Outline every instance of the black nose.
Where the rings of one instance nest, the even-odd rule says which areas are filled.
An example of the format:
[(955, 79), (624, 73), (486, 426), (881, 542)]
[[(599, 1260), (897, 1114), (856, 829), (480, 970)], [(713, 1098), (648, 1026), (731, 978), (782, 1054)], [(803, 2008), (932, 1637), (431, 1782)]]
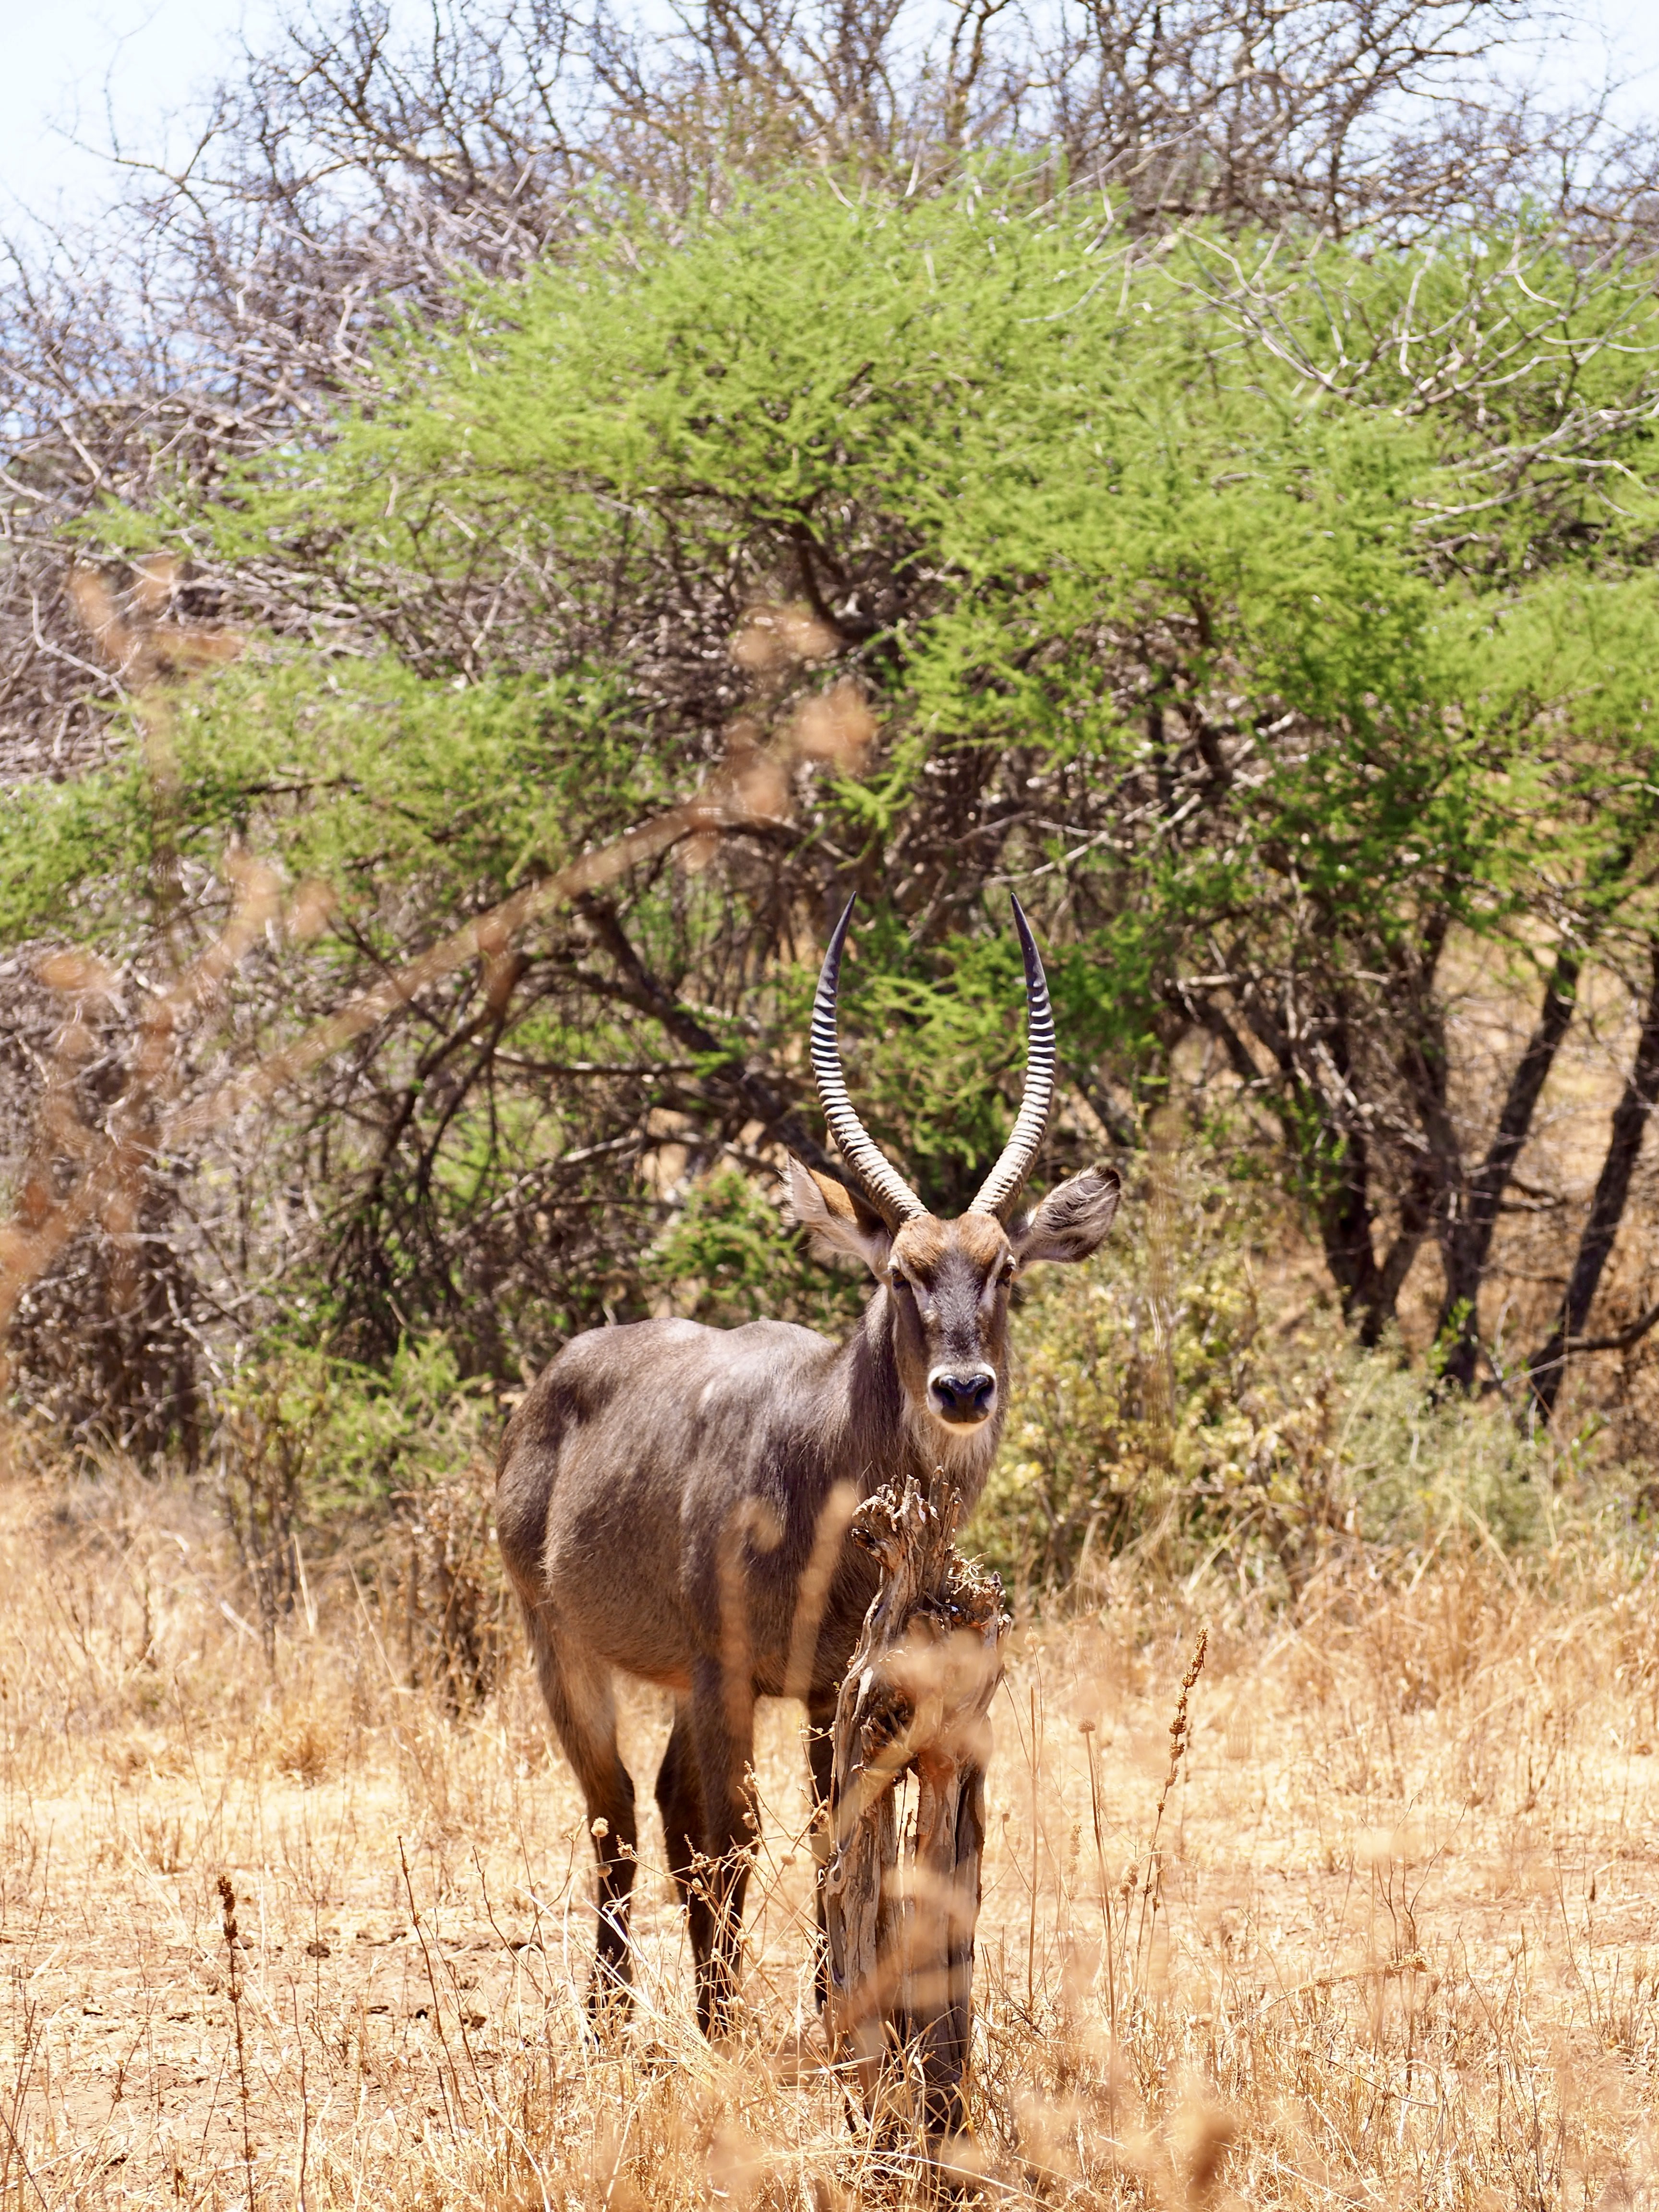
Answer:
[(934, 1376), (932, 1385), (938, 1409), (946, 1422), (975, 1422), (984, 1419), (989, 1411), (995, 1390), (995, 1376), (983, 1372), (962, 1376), (944, 1374)]

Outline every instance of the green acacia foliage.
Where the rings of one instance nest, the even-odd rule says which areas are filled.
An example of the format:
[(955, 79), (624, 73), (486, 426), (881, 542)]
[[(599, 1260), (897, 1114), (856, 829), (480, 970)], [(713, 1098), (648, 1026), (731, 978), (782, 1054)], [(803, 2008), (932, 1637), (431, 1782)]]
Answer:
[[(732, 842), (704, 873), (662, 867), (542, 933), (505, 1012), (483, 1015), (476, 978), (391, 1029), (306, 1124), (329, 1220), (327, 1306), (383, 1346), (437, 1318), (471, 1335), (470, 1358), (508, 1365), (598, 1311), (641, 1310), (679, 1207), (721, 1160), (753, 1172), (802, 1082), (798, 1041), (824, 919), (850, 885), (866, 902), (848, 1012), (858, 1095), (933, 1203), (960, 1206), (1000, 1140), (1018, 1077), (1018, 980), (1000, 887), (1017, 883), (1048, 945), (1073, 1111), (1052, 1146), (1055, 1164), (1124, 1133), (1194, 1039), (1256, 1103), (1316, 1220), (1347, 1310), (1375, 1337), (1416, 1249), (1455, 1217), (1470, 1136), (1449, 1123), (1443, 953), (1461, 931), (1524, 966), (1546, 942), (1644, 929), (1654, 771), (1656, 314), (1646, 271), (1577, 258), (1526, 229), (1389, 250), (1185, 232), (1126, 241), (1098, 196), (1046, 199), (1012, 168), (914, 199), (797, 182), (668, 240), (644, 217), (558, 264), (474, 291), (444, 328), (408, 327), (382, 349), (376, 398), (241, 472), (215, 506), (167, 518), (171, 535), (261, 577), (336, 626), (331, 657), (289, 645), (198, 688), (173, 722), (164, 810), (137, 766), (30, 794), (0, 830), (4, 924), (15, 935), (125, 916), (157, 837), (204, 881), (230, 830), (339, 890), (339, 933), (307, 957), (302, 999), (435, 932), (698, 783), (744, 728), (764, 736), (832, 679), (856, 676), (881, 716), (870, 757), (797, 773), (788, 829)], [(730, 654), (747, 608), (786, 599), (810, 611), (827, 642), (764, 676)], [(740, 1304), (760, 1231), (716, 1192), (693, 1213), (702, 1251), (726, 1218)], [(682, 1183), (662, 1183), (663, 1145), (684, 1154)], [(155, 526), (110, 517), (112, 546)]]
[(189, 693), (167, 716), (149, 750), (73, 783), (27, 790), (0, 822), (0, 929), (11, 939), (75, 924), (89, 938), (119, 942), (164, 852), (210, 871), (232, 837), (253, 841), (292, 876), (325, 881), (357, 920), (371, 921), (393, 897), (426, 895), (460, 915), (475, 899), (493, 904), (514, 884), (570, 858), (572, 825), (622, 824), (678, 795), (655, 763), (641, 757), (602, 681), (504, 680), (446, 691), (386, 655), (331, 672), (293, 655), (239, 668)]

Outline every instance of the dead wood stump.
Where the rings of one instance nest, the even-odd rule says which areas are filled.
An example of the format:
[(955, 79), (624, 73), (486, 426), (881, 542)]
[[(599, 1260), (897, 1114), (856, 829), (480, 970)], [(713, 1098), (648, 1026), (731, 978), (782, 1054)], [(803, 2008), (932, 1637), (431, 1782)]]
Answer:
[[(970, 2045), (975, 1935), (980, 1901), (989, 1706), (1002, 1671), (1002, 1644), (1008, 1623), (997, 1577), (967, 1563), (953, 1547), (962, 1509), (957, 1492), (938, 1470), (926, 1488), (911, 1477), (901, 1498), (885, 1490), (860, 1506), (848, 1534), (876, 1559), (882, 1577), (841, 1688), (833, 1728), (834, 1755), (823, 1891), (830, 1972), (827, 2021), (835, 2056), (855, 2074), (872, 2115), (890, 2134), (921, 2126), (930, 2144), (961, 2133), (964, 2119), (963, 2079)], [(906, 1774), (915, 1778), (915, 1815), (900, 1837), (897, 1784)]]

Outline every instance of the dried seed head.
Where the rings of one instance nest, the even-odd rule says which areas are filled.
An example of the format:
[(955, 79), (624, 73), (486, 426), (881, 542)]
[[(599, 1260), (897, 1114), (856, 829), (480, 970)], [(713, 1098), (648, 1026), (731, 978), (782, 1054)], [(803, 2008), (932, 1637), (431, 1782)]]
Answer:
[(161, 613), (184, 580), (184, 564), (176, 556), (166, 553), (154, 553), (137, 556), (131, 564), (133, 580), (128, 595), (136, 611), (151, 618)]
[(319, 878), (307, 878), (298, 886), (289, 902), (284, 926), (290, 941), (301, 944), (319, 934), (331, 918), (338, 902), (331, 887)]
[(827, 692), (804, 702), (793, 717), (791, 732), (797, 751), (806, 759), (824, 761), (845, 773), (855, 773), (862, 764), (876, 734), (876, 720), (856, 681), (843, 678)]
[(733, 793), (742, 811), (750, 817), (764, 821), (780, 822), (787, 820), (790, 810), (788, 782), (776, 760), (763, 753), (756, 755), (733, 775)]
[(1185, 2159), (1188, 2205), (1201, 2206), (1210, 2200), (1220, 2178), (1226, 2154), (1237, 2136), (1237, 2124), (1232, 2114), (1224, 2107), (1202, 2101), (1191, 2104), (1182, 2116), (1177, 2136)]
[(833, 629), (806, 607), (797, 604), (761, 604), (750, 608), (730, 647), (732, 660), (751, 675), (761, 677), (775, 674), (795, 665), (830, 658), (837, 649), (839, 641)]
[(36, 963), (35, 973), (43, 985), (54, 991), (74, 995), (112, 993), (116, 987), (116, 972), (103, 961), (82, 951), (65, 949), (46, 953)]
[(679, 866), (688, 873), (697, 873), (707, 868), (719, 852), (720, 840), (717, 831), (699, 830), (688, 837), (677, 849), (676, 858)]

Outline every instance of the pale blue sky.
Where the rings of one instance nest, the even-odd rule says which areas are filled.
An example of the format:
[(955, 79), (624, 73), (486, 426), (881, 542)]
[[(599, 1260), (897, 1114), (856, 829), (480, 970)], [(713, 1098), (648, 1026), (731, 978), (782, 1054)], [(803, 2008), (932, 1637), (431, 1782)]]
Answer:
[(185, 118), (215, 80), (233, 70), (244, 27), (255, 39), (283, 13), (274, 0), (0, 0), (0, 227), (9, 227), (19, 209), (50, 220), (60, 208), (70, 216), (91, 211), (111, 197), (118, 180), (108, 158), (116, 143), (146, 158), (164, 151), (170, 125)]
[[(110, 194), (114, 178), (107, 157), (116, 139), (135, 154), (154, 156), (187, 131), (189, 113), (208, 84), (233, 68), (244, 32), (258, 41), (283, 10), (283, 0), (0, 0), (0, 228), (11, 228), (20, 212), (45, 217), (90, 212)], [(1610, 52), (1620, 74), (1638, 73), (1626, 108), (1659, 112), (1659, 0), (1583, 0), (1562, 9), (1562, 27), (1540, 45), (1540, 65), (1550, 87), (1574, 88), (1601, 79)]]

